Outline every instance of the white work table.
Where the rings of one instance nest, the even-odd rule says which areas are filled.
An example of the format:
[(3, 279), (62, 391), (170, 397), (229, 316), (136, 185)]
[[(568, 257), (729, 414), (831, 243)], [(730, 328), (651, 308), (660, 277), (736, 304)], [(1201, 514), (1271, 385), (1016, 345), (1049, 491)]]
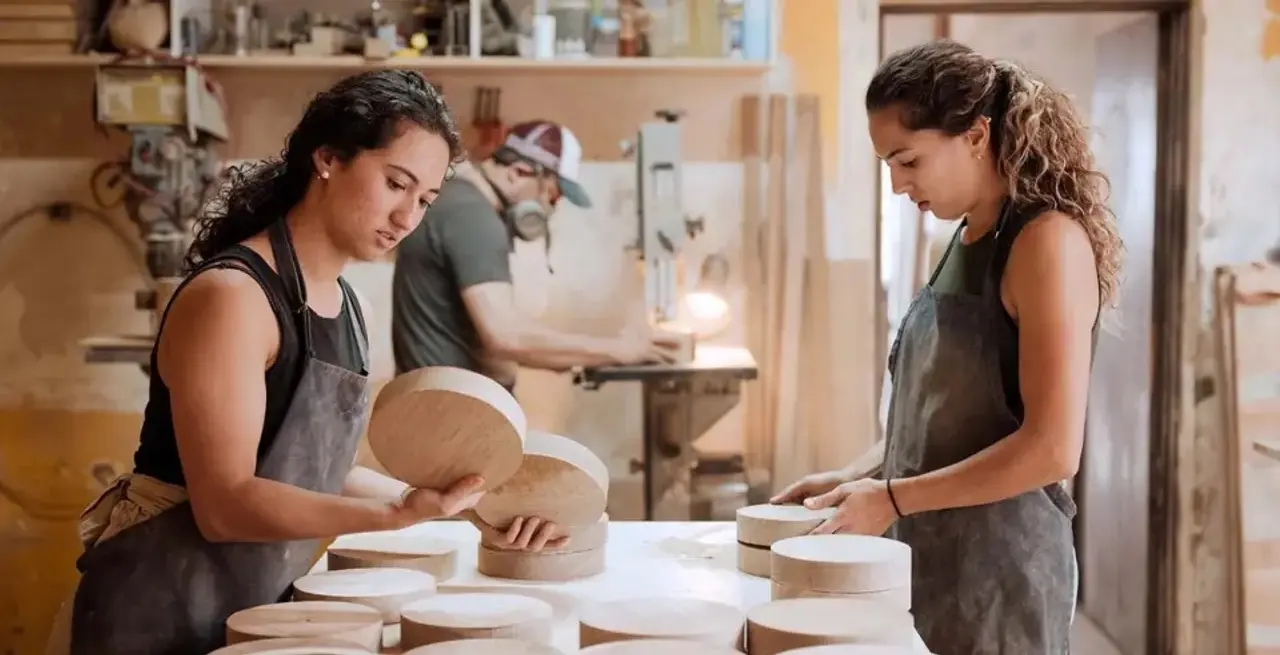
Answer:
[[(458, 568), (456, 576), (439, 584), (439, 590), (444, 593), (483, 589), (525, 593), (548, 600), (556, 610), (555, 645), (565, 652), (578, 652), (577, 604), (627, 598), (659, 596), (697, 598), (736, 605), (745, 610), (770, 601), (770, 580), (741, 573), (736, 566), (736, 525), (732, 522), (669, 522), (613, 521), (609, 523), (606, 570), (598, 575), (566, 582), (534, 582), (493, 578), (481, 574), (476, 570), (478, 531), (469, 523), (462, 521), (432, 521), (387, 534), (420, 536), (453, 541), (458, 543)], [(312, 571), (325, 571), (327, 558), (322, 557)], [(929, 652), (917, 636), (917, 648), (920, 653)], [(340, 537), (334, 545), (341, 545), (347, 537)], [(398, 642), (398, 631), (390, 637)]]

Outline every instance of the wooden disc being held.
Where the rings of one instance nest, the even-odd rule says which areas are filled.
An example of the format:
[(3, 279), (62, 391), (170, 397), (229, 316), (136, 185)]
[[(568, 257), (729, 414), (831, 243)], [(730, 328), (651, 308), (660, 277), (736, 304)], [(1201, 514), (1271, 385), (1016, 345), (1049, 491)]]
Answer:
[(369, 655), (370, 651), (341, 640), (318, 638), (281, 638), (279, 639), (267, 639), (231, 645), (213, 651), (210, 655)]
[(414, 535), (401, 532), (374, 532), (345, 535), (338, 538), (327, 549), (328, 570), (334, 571), (362, 568), (402, 568), (422, 571), (431, 574), (439, 583), (452, 578), (457, 573), (457, 542)]
[(739, 643), (743, 622), (743, 614), (739, 608), (723, 603), (690, 598), (666, 597), (649, 597), (621, 600), (585, 606), (579, 610), (580, 646), (585, 647), (617, 641), (637, 639), (666, 638), (697, 641), (728, 647), (732, 647)]
[(525, 595), (497, 593), (460, 593), (438, 595), (406, 605), (401, 611), (401, 648), (411, 648), (460, 639), (487, 638), (508, 638), (550, 645), (554, 610), (548, 602)]
[[(569, 541), (561, 546), (553, 547), (544, 547), (539, 553), (545, 554), (554, 553), (573, 553), (601, 549), (606, 546), (608, 534), (608, 514), (604, 513), (596, 523), (585, 526), (575, 526), (561, 527), (558, 532), (563, 533), (569, 537)], [(480, 540), (481, 544), (488, 548), (500, 550), (506, 547), (504, 542), (496, 542), (488, 537), (486, 533), (482, 530)]]
[(321, 638), (344, 641), (374, 652), (381, 647), (383, 619), (380, 611), (357, 603), (326, 601), (301, 601), (270, 604), (241, 610), (232, 614), (226, 621), (226, 638), (229, 645), (274, 638)]
[(483, 639), (465, 639), (439, 643), (420, 647), (404, 652), (404, 655), (563, 655), (560, 650), (548, 645), (513, 639)]
[(530, 429), (524, 443), (524, 455), (517, 471), (507, 481), (486, 493), (475, 507), (476, 513), (487, 523), (500, 529), (506, 528), (516, 517), (537, 517), (565, 526), (588, 526), (596, 523), (604, 513), (608, 498), (609, 473), (606, 464), (588, 448), (568, 437)]
[(914, 647), (915, 631), (912, 616), (909, 612), (880, 603), (859, 600), (831, 598), (800, 598), (775, 601), (753, 607), (746, 615), (746, 639), (750, 655), (775, 655), (801, 647), (831, 644), (867, 644), (908, 647)]
[(760, 504), (739, 508), (736, 512), (737, 539), (740, 543), (767, 548), (776, 542), (787, 538), (806, 535), (824, 521), (835, 513), (835, 508), (812, 510), (797, 504)]
[(481, 490), (493, 489), (511, 477), (520, 466), (527, 423), (525, 415), (512, 395), (495, 381), (481, 374), (454, 367), (428, 367), (400, 375), (384, 386), (375, 400), (367, 433), (370, 449), (381, 465), (394, 477), (414, 487), (444, 490), (466, 476), (479, 475), (486, 480)]
[(433, 595), (435, 591), (435, 579), (429, 574), (416, 570), (392, 568), (371, 568), (320, 572), (307, 575), (294, 582), (294, 599), (299, 601), (312, 600), (342, 601), (356, 603), (374, 608), (381, 613), (384, 623), (394, 623), (399, 621), (401, 607), (409, 603)]
[(531, 552), (490, 548), (480, 545), (477, 556), (477, 569), (479, 573), (492, 578), (539, 581), (568, 581), (596, 575), (604, 571), (606, 564), (606, 548), (574, 552)]
[(808, 535), (780, 540), (771, 545), (771, 579), (792, 588), (843, 593), (880, 591), (910, 586), (912, 553), (909, 545), (887, 538), (848, 534), (828, 534), (824, 535)]
[(579, 652), (594, 655), (741, 655), (741, 652), (733, 648), (718, 646), (703, 641), (668, 639), (634, 639), (636, 640), (615, 641), (584, 648)]

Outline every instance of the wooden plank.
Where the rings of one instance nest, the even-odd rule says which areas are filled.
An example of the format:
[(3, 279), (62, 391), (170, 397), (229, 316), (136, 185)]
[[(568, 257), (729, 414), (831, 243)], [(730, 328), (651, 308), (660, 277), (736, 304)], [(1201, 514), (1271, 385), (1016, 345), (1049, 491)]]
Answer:
[(784, 252), (786, 202), (786, 162), (788, 101), (784, 95), (774, 94), (769, 97), (769, 112), (767, 120), (767, 185), (765, 211), (764, 250), (765, 344), (758, 383), (764, 388), (765, 400), (763, 422), (770, 434), (769, 438), (776, 442), (777, 436), (772, 429), (776, 424), (777, 392), (776, 364), (778, 357), (781, 314), (782, 275)]
[(1225, 473), (1224, 477), (1227, 514), (1226, 520), (1227, 546), (1224, 556), (1227, 566), (1226, 616), (1231, 620), (1227, 636), (1227, 653), (1243, 653), (1245, 649), (1245, 633), (1247, 622), (1244, 605), (1243, 556), (1243, 517), (1241, 491), (1241, 458), (1237, 406), (1238, 390), (1236, 371), (1237, 358), (1234, 317), (1235, 301), (1234, 276), (1230, 268), (1219, 268), (1214, 275), (1214, 331), (1218, 355), (1217, 376), (1223, 399), (1222, 426), (1224, 437)]
[[(764, 211), (764, 145), (762, 133), (763, 119), (767, 110), (760, 95), (747, 95), (741, 101), (741, 143), (744, 171), (743, 193), (742, 254), (745, 302), (744, 312), (745, 320), (744, 330), (748, 349), (755, 353), (763, 353), (765, 344), (763, 251), (761, 233)], [(766, 398), (762, 384), (758, 383), (744, 385), (744, 457), (748, 471), (772, 470), (773, 448), (763, 421)], [(760, 377), (767, 373), (761, 370)]]
[(881, 15), (900, 14), (931, 14), (940, 13), (961, 14), (984, 13), (1064, 13), (1109, 12), (1180, 11), (1190, 7), (1190, 0), (881, 0), (879, 4)]

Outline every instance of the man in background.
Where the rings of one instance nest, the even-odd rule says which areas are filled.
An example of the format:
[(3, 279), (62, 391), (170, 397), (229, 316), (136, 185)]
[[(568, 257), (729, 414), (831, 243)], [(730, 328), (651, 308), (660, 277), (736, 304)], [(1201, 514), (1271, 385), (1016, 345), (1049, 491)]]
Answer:
[(513, 126), (500, 147), (488, 158), (477, 163), (463, 162), (427, 211), (426, 219), (398, 246), (393, 281), (392, 343), (397, 374), (428, 366), (453, 366), (483, 373), (512, 391), (519, 366), (564, 372), (572, 367), (671, 361), (676, 341), (646, 333), (602, 337), (566, 332), (544, 326), (516, 309), (510, 263), (516, 237), (529, 242), (548, 237), (548, 222), (561, 198), (586, 209), (592, 204), (577, 179), (582, 157), (581, 145), (569, 129), (547, 121), (533, 121)]

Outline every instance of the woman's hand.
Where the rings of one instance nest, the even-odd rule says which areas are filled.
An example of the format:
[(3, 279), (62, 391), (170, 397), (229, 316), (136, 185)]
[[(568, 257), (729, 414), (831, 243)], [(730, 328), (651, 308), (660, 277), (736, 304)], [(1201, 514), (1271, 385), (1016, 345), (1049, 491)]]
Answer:
[(896, 520), (897, 515), (885, 481), (868, 478), (842, 483), (824, 494), (804, 500), (804, 506), (811, 509), (837, 507), (836, 513), (812, 530), (811, 534), (849, 533), (876, 536), (882, 536)]
[(836, 470), (811, 474), (793, 483), (771, 498), (770, 503), (777, 504), (796, 503), (829, 492), (846, 481), (843, 471)]
[(487, 543), (501, 549), (520, 550), (537, 552), (545, 548), (559, 548), (568, 544), (570, 537), (562, 534), (557, 524), (538, 517), (516, 517), (506, 529), (501, 529), (487, 523), (474, 511), (467, 511), (464, 516), (482, 533)]
[(431, 519), (452, 516), (474, 507), (484, 493), (478, 491), (485, 481), (478, 476), (468, 476), (460, 480), (444, 491), (421, 488), (410, 488), (405, 490), (398, 508), (399, 522), (403, 527)]

